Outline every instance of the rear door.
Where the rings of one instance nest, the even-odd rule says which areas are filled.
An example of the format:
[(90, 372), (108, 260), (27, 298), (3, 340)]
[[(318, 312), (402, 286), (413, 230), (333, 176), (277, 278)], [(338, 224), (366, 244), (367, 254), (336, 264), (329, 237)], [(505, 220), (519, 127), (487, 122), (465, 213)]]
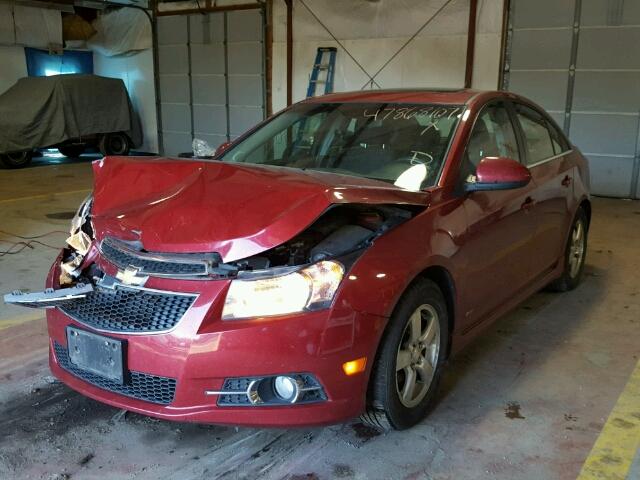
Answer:
[(519, 130), (524, 148), (523, 159), (526, 166), (530, 169), (535, 188), (532, 194), (533, 203), (532, 216), (536, 218), (537, 228), (531, 254), (533, 260), (533, 276), (543, 275), (552, 269), (563, 253), (565, 241), (570, 222), (570, 204), (573, 193), (573, 176), (569, 145), (565, 138), (543, 113), (532, 107), (519, 103), (514, 103), (516, 125)]
[[(468, 228), (461, 251), (466, 266), (464, 274), (464, 286), (461, 290), (464, 300), (464, 328), (470, 328), (504, 303), (531, 281), (531, 257), (537, 225), (531, 213), (532, 197), (536, 185), (533, 181), (523, 188), (498, 191), (479, 191), (468, 193), (463, 202)], [(505, 102), (487, 104), (479, 114), (472, 129), (462, 162), (460, 174), (462, 183), (475, 174), (476, 167), (483, 157), (507, 157), (518, 161), (521, 156), (514, 127)]]

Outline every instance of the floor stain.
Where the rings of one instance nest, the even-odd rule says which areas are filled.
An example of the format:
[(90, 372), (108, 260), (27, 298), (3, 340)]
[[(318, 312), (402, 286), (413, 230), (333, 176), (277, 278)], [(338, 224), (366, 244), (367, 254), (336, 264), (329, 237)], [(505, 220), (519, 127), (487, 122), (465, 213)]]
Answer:
[(620, 418), (616, 418), (612, 420), (612, 424), (617, 427), (619, 428), (626, 429), (631, 429), (635, 427), (635, 424), (632, 422), (630, 422)]
[(85, 465), (89, 463), (94, 457), (94, 455), (93, 453), (89, 453), (79, 461), (79, 465)]
[(367, 441), (382, 434), (381, 432), (371, 427), (365, 425), (361, 423), (356, 423), (352, 425), (352, 428), (357, 438), (358, 438), (366, 442)]
[(335, 464), (333, 468), (333, 476), (336, 478), (346, 478), (353, 477), (355, 474), (354, 470), (348, 465), (344, 464)]
[(76, 212), (72, 211), (65, 211), (61, 212), (56, 212), (44, 215), (49, 219), (62, 220), (68, 220), (72, 219), (75, 215)]
[(509, 402), (505, 408), (505, 415), (507, 418), (514, 419), (524, 419), (527, 417), (522, 416), (520, 411), (521, 407), (519, 403), (515, 402)]

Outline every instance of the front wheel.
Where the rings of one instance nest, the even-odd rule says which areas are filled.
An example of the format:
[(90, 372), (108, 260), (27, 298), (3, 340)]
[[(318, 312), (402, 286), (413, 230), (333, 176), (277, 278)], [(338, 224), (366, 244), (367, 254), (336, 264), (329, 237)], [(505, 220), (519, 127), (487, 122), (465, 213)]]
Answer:
[(373, 370), (370, 382), (367, 403), (367, 411), (361, 416), (361, 420), (368, 425), (381, 430), (401, 430), (413, 426), (426, 416), (435, 398), (447, 352), (449, 331), (447, 310), (443, 294), (434, 282), (426, 279), (416, 282), (406, 291), (389, 321), (389, 326), (382, 340)]
[(584, 268), (587, 246), (588, 220), (583, 208), (579, 208), (577, 212), (571, 228), (564, 255), (564, 267), (562, 275), (549, 285), (549, 289), (553, 291), (563, 292), (571, 290), (577, 287), (581, 280)]
[(3, 154), (0, 154), (0, 161), (5, 167), (10, 168), (22, 168), (27, 166), (31, 162), (33, 155), (33, 151), (25, 151), (21, 152), (15, 152)]

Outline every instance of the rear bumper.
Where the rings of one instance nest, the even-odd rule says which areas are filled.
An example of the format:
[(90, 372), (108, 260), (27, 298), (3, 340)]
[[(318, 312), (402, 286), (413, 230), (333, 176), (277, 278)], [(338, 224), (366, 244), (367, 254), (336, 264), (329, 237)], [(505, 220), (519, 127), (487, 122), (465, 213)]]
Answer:
[[(184, 291), (184, 283), (198, 289), (198, 298), (175, 328), (165, 333), (143, 334), (128, 334), (98, 331), (75, 320), (58, 309), (48, 309), (47, 316), (50, 344), (50, 366), (53, 374), (70, 387), (84, 395), (110, 405), (142, 414), (169, 420), (219, 424), (272, 427), (321, 425), (341, 422), (359, 415), (364, 407), (367, 382), (376, 346), (385, 322), (383, 317), (355, 312), (348, 307), (285, 316), (238, 321), (223, 321), (219, 319), (220, 302), (226, 289), (226, 282), (183, 282), (179, 285), (165, 279), (152, 287)], [(76, 375), (56, 357), (55, 347), (67, 349), (66, 329), (69, 325), (102, 335), (126, 341), (126, 370), (175, 380), (175, 393), (171, 402), (164, 405), (138, 399), (99, 387)], [(217, 406), (218, 397), (204, 392), (222, 390), (225, 378), (265, 376), (288, 373), (307, 373), (313, 375), (322, 387), (327, 399), (316, 403), (269, 406)], [(342, 363), (364, 356), (369, 359), (366, 371), (352, 376), (344, 375)], [(55, 273), (53, 268), (47, 286), (54, 286)]]

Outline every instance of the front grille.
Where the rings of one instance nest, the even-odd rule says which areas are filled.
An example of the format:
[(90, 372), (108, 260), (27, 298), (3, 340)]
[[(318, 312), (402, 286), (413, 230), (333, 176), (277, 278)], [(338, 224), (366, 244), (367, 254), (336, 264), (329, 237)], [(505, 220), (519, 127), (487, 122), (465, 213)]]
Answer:
[(185, 259), (192, 254), (151, 254), (133, 251), (119, 241), (107, 236), (101, 243), (101, 252), (104, 258), (108, 261), (121, 269), (131, 268), (132, 267), (138, 269), (140, 273), (151, 275), (184, 276), (200, 276), (208, 274), (207, 264), (204, 260), (196, 261), (190, 261), (180, 260), (180, 256)]
[(77, 377), (101, 389), (120, 394), (129, 397), (144, 401), (162, 405), (168, 405), (173, 401), (177, 382), (175, 379), (151, 375), (133, 371), (129, 372), (128, 381), (123, 385), (77, 367), (70, 362), (67, 349), (54, 341), (54, 349), (56, 358), (59, 365), (65, 370)]
[(101, 330), (119, 333), (136, 332), (147, 332), (156, 333), (169, 330), (177, 324), (195, 300), (196, 296), (152, 291), (117, 285), (113, 289), (97, 286), (93, 292), (89, 293), (83, 298), (73, 300), (59, 306), (60, 310), (77, 321), (91, 327)]

